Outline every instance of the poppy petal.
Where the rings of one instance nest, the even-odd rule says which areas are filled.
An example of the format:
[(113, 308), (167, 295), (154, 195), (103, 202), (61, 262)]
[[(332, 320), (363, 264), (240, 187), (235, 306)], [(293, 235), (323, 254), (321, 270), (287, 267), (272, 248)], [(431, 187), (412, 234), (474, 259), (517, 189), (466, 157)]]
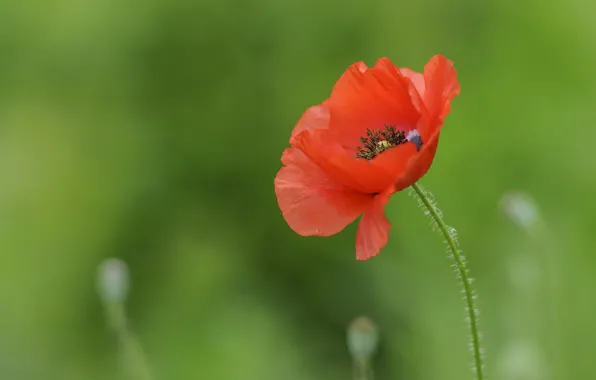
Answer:
[(396, 113), (395, 117), (401, 120), (391, 123), (400, 124), (406, 131), (414, 127), (419, 117), (419, 113), (411, 99), (412, 82), (406, 78), (396, 66), (387, 58), (380, 58), (369, 73), (377, 79), (377, 88), (372, 88), (379, 93), (377, 95)]
[[(399, 69), (392, 64), (390, 60), (386, 58), (382, 58), (377, 63), (376, 67), (393, 77), (401, 77), (400, 82), (407, 92), (409, 96), (409, 102), (405, 99), (400, 99), (400, 104), (408, 106), (407, 112), (412, 118), (406, 122), (402, 129), (407, 132), (411, 129), (415, 129), (416, 122), (421, 114), (426, 113), (426, 108), (423, 103), (420, 93), (417, 87), (420, 83), (416, 84), (414, 80), (418, 82), (423, 82), (423, 78), (420, 78), (421, 74), (413, 73), (418, 75), (417, 76), (409, 77), (403, 73), (409, 74), (407, 69)], [(396, 93), (394, 89), (389, 88), (389, 92), (392, 94)], [(382, 83), (389, 84), (392, 82), (385, 79)], [(414, 106), (413, 110), (410, 106)]]
[(440, 129), (437, 129), (434, 135), (427, 141), (425, 141), (419, 153), (411, 157), (408, 162), (406, 169), (401, 172), (402, 176), (398, 178), (395, 184), (396, 191), (400, 191), (414, 184), (423, 176), (427, 173), (431, 166), (435, 156), (440, 134)]
[[(306, 131), (297, 136), (295, 147), (301, 150), (321, 169), (332, 179), (356, 191), (369, 194), (380, 193), (395, 182), (397, 176), (402, 174), (395, 171), (395, 167), (404, 164), (404, 170), (407, 159), (402, 163), (398, 158), (398, 150), (404, 149), (407, 144), (400, 145), (382, 154), (376, 159), (369, 161), (357, 158), (352, 154), (346, 151), (336, 140), (333, 131), (327, 130), (315, 130), (313, 131)], [(378, 158), (387, 154), (395, 160), (385, 159), (376, 163)]]
[(407, 143), (399, 145), (388, 150), (379, 155), (374, 159), (370, 161), (373, 166), (383, 168), (385, 172), (392, 173), (391, 183), (393, 183), (398, 178), (404, 175), (404, 173), (408, 168), (409, 161), (419, 154), (419, 153), (414, 143)]
[(423, 74), (421, 74), (407, 68), (401, 68), (400, 71), (402, 75), (410, 81), (409, 90), (410, 95), (412, 103), (420, 114), (420, 118), (416, 127), (417, 130), (420, 130), (420, 125), (429, 123), (428, 111), (427, 110), (423, 100), (426, 87), (425, 86), (424, 78)]
[(358, 226), (356, 240), (356, 260), (367, 260), (377, 255), (383, 247), (387, 244), (389, 232), (391, 226), (385, 215), (384, 208), (392, 191), (388, 190), (376, 196), (371, 204), (365, 211)]
[(360, 62), (355, 63), (348, 68), (337, 81), (332, 90), (332, 93), (341, 94), (347, 88), (354, 85), (354, 82), (360, 82), (362, 79), (362, 73), (367, 72), (368, 68), (364, 62), (360, 61)]
[(407, 78), (412, 82), (421, 98), (425, 97), (424, 96), (425, 90), (425, 82), (424, 75), (420, 73), (414, 71), (408, 68), (401, 68), (400, 71), (403, 76)]
[(355, 192), (329, 178), (324, 172), (299, 150), (295, 148), (289, 148), (284, 151), (282, 162), (285, 166), (281, 168), (276, 177), (274, 182), (278, 203), (284, 217), (289, 226), (297, 233), (304, 236), (328, 236), (338, 233), (357, 218), (372, 201), (373, 197), (366, 194)]
[(295, 141), (295, 137), (301, 132), (305, 130), (327, 129), (329, 120), (329, 113), (328, 109), (322, 106), (311, 106), (301, 116), (291, 134), (290, 140), (290, 144), (294, 145)]
[(405, 78), (389, 59), (383, 58), (378, 61), (374, 67), (363, 72), (353, 69), (349, 70), (352, 79), (347, 84), (335, 88), (330, 97), (325, 104), (329, 107), (330, 117), (329, 130), (334, 130), (341, 145), (352, 153), (357, 152), (356, 148), (360, 143), (359, 138), (365, 136), (367, 129), (377, 130), (387, 125), (396, 125), (398, 129), (407, 131), (415, 127), (420, 115), (419, 111), (412, 102), (410, 94), (410, 87), (413, 87), (409, 79)]
[[(457, 74), (451, 61), (440, 55), (436, 55), (427, 63), (424, 69), (425, 89), (424, 100), (431, 120), (430, 127), (435, 129), (441, 126), (445, 117), (449, 114), (451, 100), (459, 94), (460, 90), (460, 86), (457, 79)], [(429, 130), (427, 135), (432, 135), (435, 131)]]

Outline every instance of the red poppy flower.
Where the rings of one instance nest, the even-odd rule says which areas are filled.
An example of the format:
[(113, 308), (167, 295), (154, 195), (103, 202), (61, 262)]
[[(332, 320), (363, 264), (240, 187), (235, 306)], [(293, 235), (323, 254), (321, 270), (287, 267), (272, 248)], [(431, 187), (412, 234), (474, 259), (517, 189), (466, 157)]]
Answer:
[(388, 58), (382, 58), (370, 70), (362, 61), (352, 65), (340, 78), (332, 90), (331, 96), (320, 105), (308, 108), (298, 122), (291, 135), (289, 148), (284, 151), (281, 160), (283, 165), (274, 181), (278, 203), (286, 221), (295, 232), (304, 236), (328, 236), (338, 233), (362, 214), (356, 237), (356, 259), (365, 260), (377, 255), (387, 242), (390, 225), (384, 214), (384, 208), (391, 195), (417, 182), (430, 168), (436, 151), (443, 121), (449, 112), (451, 100), (459, 94), (460, 88), (452, 62), (438, 54), (428, 62), (422, 75), (406, 68), (398, 69)]

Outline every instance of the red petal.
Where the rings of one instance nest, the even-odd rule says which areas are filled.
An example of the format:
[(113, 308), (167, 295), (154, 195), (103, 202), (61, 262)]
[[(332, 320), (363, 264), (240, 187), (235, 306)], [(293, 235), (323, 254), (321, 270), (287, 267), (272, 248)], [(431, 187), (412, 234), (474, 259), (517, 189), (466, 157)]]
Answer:
[(355, 63), (348, 68), (337, 81), (333, 88), (332, 93), (340, 94), (344, 92), (348, 88), (356, 83), (360, 82), (362, 79), (362, 73), (366, 72), (369, 68), (361, 61), (356, 63)]
[(305, 130), (327, 129), (329, 120), (329, 113), (328, 109), (322, 106), (312, 106), (305, 111), (297, 123), (291, 134), (290, 140), (290, 144), (293, 145), (295, 141), (295, 137), (301, 132)]
[[(388, 150), (379, 155), (370, 162), (373, 166), (382, 168), (386, 172), (391, 173), (391, 183), (395, 182), (397, 178), (402, 177), (407, 169), (409, 161), (419, 154), (414, 143), (408, 143), (399, 145)], [(380, 192), (386, 188), (386, 187), (379, 191)]]
[(411, 101), (410, 91), (413, 86), (411, 81), (404, 77), (387, 57), (379, 60), (373, 68), (364, 72), (351, 68), (348, 72), (351, 79), (342, 81), (342, 85), (336, 87), (325, 104), (329, 107), (330, 115), (329, 129), (336, 133), (339, 143), (353, 153), (356, 152), (356, 148), (360, 143), (359, 138), (366, 135), (367, 128), (374, 130), (382, 128), (386, 125), (396, 125), (398, 129), (407, 131), (415, 127), (420, 114)]
[(371, 205), (366, 209), (358, 227), (356, 239), (356, 256), (357, 260), (366, 260), (377, 255), (380, 251), (388, 242), (388, 235), (390, 228), (390, 224), (385, 215), (384, 210), (385, 205), (388, 201), (392, 190), (390, 189), (375, 197)]
[(401, 68), (400, 71), (403, 76), (407, 78), (412, 82), (421, 98), (424, 97), (425, 89), (425, 84), (424, 75), (420, 73), (414, 71), (408, 68)]
[(431, 121), (429, 125), (430, 130), (426, 131), (419, 131), (423, 137), (429, 136), (434, 134), (434, 129), (441, 127), (444, 119), (450, 111), (450, 101), (460, 93), (460, 86), (457, 79), (457, 74), (451, 61), (440, 55), (436, 55), (430, 60), (425, 67), (424, 71), (425, 87), (424, 102), (426, 105), (429, 115)]
[(327, 130), (305, 131), (297, 136), (295, 146), (302, 151), (321, 169), (331, 178), (356, 191), (369, 194), (380, 193), (392, 185), (398, 177), (403, 175), (409, 158), (417, 152), (413, 143), (400, 145), (385, 152), (373, 160), (369, 161), (357, 158), (342, 147), (334, 138), (334, 132)]
[(429, 140), (424, 142), (419, 153), (415, 155), (408, 161), (407, 166), (402, 175), (395, 183), (396, 191), (400, 191), (410, 186), (418, 181), (423, 176), (427, 173), (431, 166), (435, 156), (440, 134), (440, 129), (437, 129), (434, 135)]
[(290, 148), (285, 150), (281, 160), (285, 166), (280, 169), (274, 181), (278, 203), (284, 217), (289, 226), (297, 233), (304, 236), (314, 235), (321, 236), (328, 236), (338, 233), (358, 217), (373, 200), (371, 196), (353, 191), (331, 179), (299, 150), (295, 148)]
[(411, 98), (412, 92), (417, 89), (413, 85), (412, 81), (405, 77), (399, 69), (387, 58), (380, 58), (371, 72), (375, 73), (379, 72), (378, 78), (382, 86), (386, 91), (385, 95), (390, 98), (390, 106), (394, 109), (399, 109), (400, 117), (405, 118), (403, 122), (404, 126), (403, 130), (407, 131), (414, 127), (419, 117), (419, 111), (413, 103)]

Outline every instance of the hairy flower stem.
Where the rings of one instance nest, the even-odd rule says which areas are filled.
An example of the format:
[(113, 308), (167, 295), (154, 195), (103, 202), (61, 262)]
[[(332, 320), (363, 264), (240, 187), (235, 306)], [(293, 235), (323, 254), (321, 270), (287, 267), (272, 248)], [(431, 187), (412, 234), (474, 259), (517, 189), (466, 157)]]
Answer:
[(474, 292), (464, 259), (459, 250), (455, 237), (455, 231), (447, 226), (444, 222), (439, 211), (427, 194), (418, 184), (414, 184), (412, 187), (429, 214), (433, 219), (437, 226), (445, 237), (449, 252), (454, 261), (458, 277), (461, 281), (466, 301), (466, 310), (471, 336), (471, 342), (474, 359), (475, 374), (477, 380), (484, 380), (482, 350), (480, 346), (480, 335), (478, 325), (478, 313), (475, 305)]

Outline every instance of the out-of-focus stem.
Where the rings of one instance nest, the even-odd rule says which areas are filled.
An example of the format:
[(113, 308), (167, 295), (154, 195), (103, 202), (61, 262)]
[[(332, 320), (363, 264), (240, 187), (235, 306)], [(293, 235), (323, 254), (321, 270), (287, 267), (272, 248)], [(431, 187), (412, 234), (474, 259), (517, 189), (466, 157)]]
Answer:
[(371, 365), (369, 360), (364, 360), (358, 361), (354, 360), (354, 367), (353, 372), (354, 376), (354, 380), (374, 380), (374, 372)]
[(126, 312), (123, 302), (107, 302), (105, 305), (106, 314), (110, 328), (116, 334), (120, 348), (120, 356), (121, 364), (129, 378), (135, 380), (154, 380), (146, 360), (141, 346), (138, 340), (130, 330), (127, 325)]
[(121, 363), (124, 369), (131, 380), (154, 380), (151, 374), (140, 344), (128, 327), (125, 305), (129, 290), (129, 270), (127, 264), (122, 260), (115, 258), (108, 258), (101, 263), (98, 268), (97, 279), (98, 292), (103, 302), (107, 321), (110, 329), (115, 333), (120, 347)]

